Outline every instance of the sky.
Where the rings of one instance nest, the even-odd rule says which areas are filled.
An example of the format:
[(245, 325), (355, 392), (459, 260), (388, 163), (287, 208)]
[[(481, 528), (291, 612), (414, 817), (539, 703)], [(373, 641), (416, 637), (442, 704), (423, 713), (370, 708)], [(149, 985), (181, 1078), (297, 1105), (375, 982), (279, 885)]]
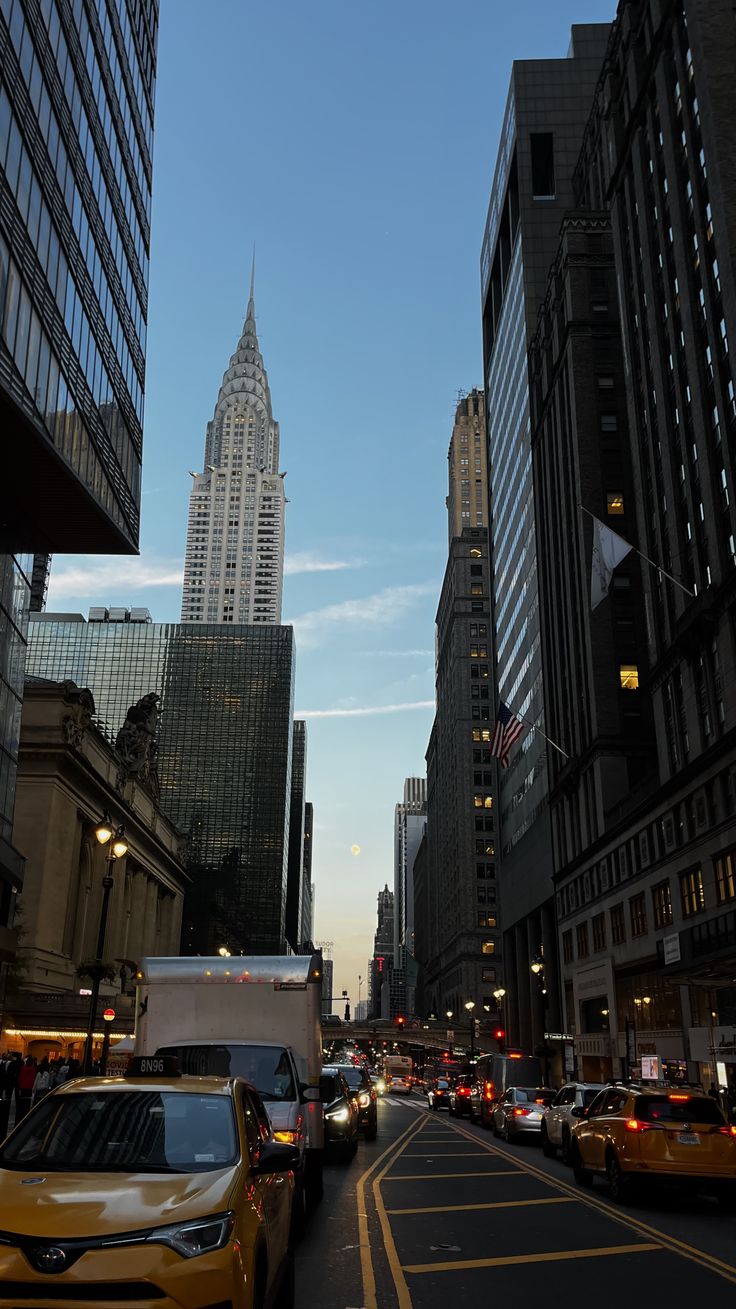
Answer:
[(156, 621), (179, 621), (190, 475), (202, 468), (206, 425), (245, 316), (253, 245), (256, 251), (255, 312), (287, 477), (286, 555), (283, 621), (294, 623), (297, 649), (296, 711), (308, 721), (307, 797), (314, 805), (315, 940), (334, 943), (335, 994), (365, 999), (379, 890), (393, 879), (393, 815), (407, 776), (422, 776), (434, 705), (434, 618), (447, 555), (447, 452), (458, 393), (482, 385), (479, 255), (512, 59), (565, 57), (571, 23), (611, 21), (615, 0), (452, 0), (374, 0), (370, 5), (343, 0), (162, 0), (157, 87), (140, 557), (53, 557), (48, 609), (86, 613), (89, 605), (146, 605)]

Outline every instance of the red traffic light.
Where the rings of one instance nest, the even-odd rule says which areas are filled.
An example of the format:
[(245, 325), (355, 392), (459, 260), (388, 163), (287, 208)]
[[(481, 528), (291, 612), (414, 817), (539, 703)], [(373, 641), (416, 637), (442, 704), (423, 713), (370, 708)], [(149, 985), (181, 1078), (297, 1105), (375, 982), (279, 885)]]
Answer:
[(493, 1034), (494, 1038), (498, 1041), (502, 1041), (505, 1036), (505, 1030), (500, 1028), (495, 1030)]
[(405, 1023), (405, 1018), (402, 1016), (397, 1016), (396, 1021), (396, 1026), (402, 1027)]

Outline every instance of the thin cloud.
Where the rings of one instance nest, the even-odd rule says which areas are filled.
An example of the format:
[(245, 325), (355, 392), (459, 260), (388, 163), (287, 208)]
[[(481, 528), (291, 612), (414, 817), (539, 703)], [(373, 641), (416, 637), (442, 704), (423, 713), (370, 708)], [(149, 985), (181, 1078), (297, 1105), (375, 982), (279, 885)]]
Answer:
[(340, 571), (356, 568), (364, 566), (364, 561), (359, 559), (345, 560), (334, 560), (324, 559), (310, 552), (298, 552), (285, 555), (284, 568), (284, 574), (288, 575)]
[(375, 650), (366, 650), (354, 652), (357, 657), (374, 658), (424, 658), (433, 657), (435, 653), (432, 648), (422, 649), (394, 650), (389, 649)]
[(399, 620), (416, 601), (428, 595), (435, 595), (437, 583), (422, 583), (387, 588), (370, 596), (342, 601), (304, 614), (288, 620), (294, 628), (299, 647), (303, 649), (318, 646), (336, 626), (369, 627), (389, 625)]
[(133, 593), (139, 590), (171, 586), (181, 586), (183, 579), (183, 562), (179, 559), (146, 559), (139, 557), (104, 556), (78, 562), (65, 563), (57, 556), (52, 562), (49, 586), (49, 608), (53, 608), (53, 602), (70, 597), (97, 597), (118, 594), (124, 589)]
[(381, 706), (374, 706), (317, 710), (298, 710), (294, 713), (296, 718), (303, 719), (357, 717), (392, 714), (416, 710), (435, 710), (435, 700), (426, 700)]

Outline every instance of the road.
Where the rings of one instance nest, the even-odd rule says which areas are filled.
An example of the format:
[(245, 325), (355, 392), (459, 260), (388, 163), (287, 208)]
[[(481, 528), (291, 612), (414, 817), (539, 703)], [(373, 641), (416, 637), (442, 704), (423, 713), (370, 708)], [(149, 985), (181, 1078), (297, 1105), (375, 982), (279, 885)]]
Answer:
[(447, 1305), (530, 1303), (590, 1303), (596, 1309), (620, 1309), (625, 1301), (647, 1306), (670, 1294), (680, 1303), (695, 1304), (695, 1297), (728, 1298), (728, 1283), (736, 1285), (736, 1216), (722, 1212), (713, 1200), (659, 1193), (625, 1209), (610, 1202), (606, 1185), (597, 1181), (593, 1192), (579, 1190), (569, 1169), (556, 1160), (546, 1160), (533, 1144), (507, 1145), (466, 1121), (426, 1111), (424, 1097), (415, 1095), (405, 1100), (388, 1097), (379, 1105), (379, 1136), (375, 1143), (362, 1143), (350, 1166), (330, 1165), (326, 1170), (325, 1199), (297, 1253), (297, 1309), (446, 1309)]

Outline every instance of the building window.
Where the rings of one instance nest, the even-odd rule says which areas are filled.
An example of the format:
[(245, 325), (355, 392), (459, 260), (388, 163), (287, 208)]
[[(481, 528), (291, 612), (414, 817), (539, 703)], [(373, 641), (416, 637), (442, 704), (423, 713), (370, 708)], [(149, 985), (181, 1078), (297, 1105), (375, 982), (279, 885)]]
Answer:
[(643, 893), (631, 898), (629, 902), (632, 934), (633, 937), (640, 937), (646, 934), (647, 930), (646, 910), (645, 897)]
[(589, 951), (588, 925), (586, 921), (577, 925), (576, 930), (577, 955), (580, 960), (588, 957)]
[(620, 664), (619, 669), (620, 683), (621, 689), (628, 691), (639, 690), (639, 681), (638, 666), (631, 664)]
[(597, 383), (599, 390), (612, 390), (614, 387), (614, 377), (611, 375), (605, 375), (599, 374), (597, 378)]
[(592, 926), (593, 948), (594, 952), (603, 951), (606, 947), (605, 914), (601, 914), (593, 917), (592, 922)]
[(482, 981), (485, 982), (495, 983), (497, 979), (497, 973), (495, 968), (482, 968)]
[(531, 132), (530, 137), (531, 169), (533, 199), (551, 199), (555, 197), (554, 146), (554, 134), (550, 132)]
[(474, 558), (482, 558), (482, 553), (480, 549), (476, 547), (471, 547), (470, 552), (470, 556)]
[(736, 898), (736, 887), (735, 858), (734, 851), (729, 851), (717, 857), (714, 862), (716, 875), (717, 900), (720, 905)]
[(671, 925), (673, 920), (669, 879), (654, 886), (651, 890), (655, 927), (661, 928)]
[(623, 904), (618, 904), (610, 909), (610, 919), (612, 943), (618, 945), (625, 943), (626, 937)]
[(624, 498), (622, 492), (608, 492), (606, 497), (607, 505), (607, 514), (610, 516), (620, 516), (624, 514)]
[[(495, 928), (497, 925), (497, 918), (495, 912), (490, 912), (479, 910), (478, 913), (478, 926), (482, 928)], [(485, 951), (485, 942), (484, 944), (484, 953)]]
[(495, 954), (495, 941), (489, 939), (482, 942), (481, 951), (484, 955), (490, 955)]
[(691, 917), (705, 910), (705, 899), (702, 878), (702, 873), (700, 869), (695, 869), (680, 875), (680, 887), (683, 917)]
[(572, 932), (568, 930), (569, 931), (564, 932), (562, 937), (563, 955), (563, 963), (571, 963), (573, 960), (573, 955)]
[(483, 585), (478, 583), (473, 583), (470, 588), (471, 596), (483, 596)]

